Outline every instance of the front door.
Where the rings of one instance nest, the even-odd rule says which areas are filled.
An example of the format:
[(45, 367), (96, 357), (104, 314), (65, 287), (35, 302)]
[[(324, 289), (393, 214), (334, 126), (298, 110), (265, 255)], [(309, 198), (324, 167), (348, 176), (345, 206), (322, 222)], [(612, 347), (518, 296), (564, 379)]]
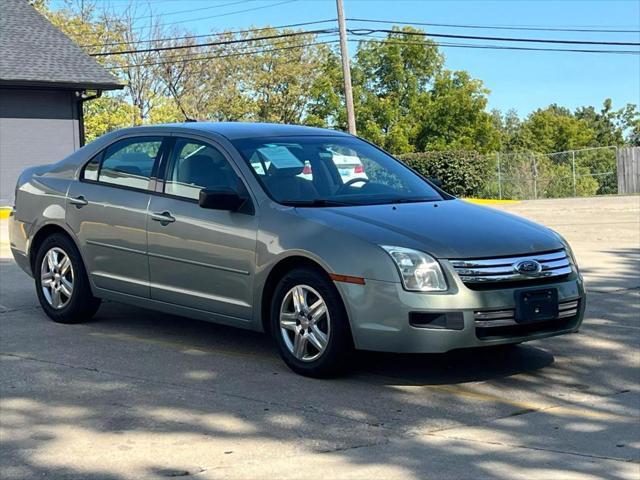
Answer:
[(256, 215), (202, 208), (198, 205), (199, 191), (204, 188), (227, 186), (237, 188), (244, 185), (229, 161), (219, 148), (210, 143), (188, 138), (176, 138), (165, 171), (163, 192), (152, 196), (149, 207), (148, 232), (148, 244), (151, 298), (162, 301), (218, 314), (222, 322), (233, 323), (250, 320), (252, 313), (252, 293), (257, 227)]
[(66, 212), (66, 221), (75, 233), (80, 243), (87, 269), (95, 286), (117, 292), (149, 298), (149, 284), (146, 231), (147, 209), (151, 195), (149, 189), (153, 169), (161, 154), (162, 137), (131, 137), (114, 143), (98, 154), (84, 167), (79, 180), (72, 183), (68, 193)]

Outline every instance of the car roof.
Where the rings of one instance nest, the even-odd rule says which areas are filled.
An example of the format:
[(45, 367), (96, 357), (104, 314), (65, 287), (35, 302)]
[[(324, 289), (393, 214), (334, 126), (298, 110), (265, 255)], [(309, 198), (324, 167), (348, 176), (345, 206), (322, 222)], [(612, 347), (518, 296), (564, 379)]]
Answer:
[(344, 132), (328, 129), (295, 125), (291, 125), (268, 123), (236, 122), (187, 122), (185, 123), (179, 123), (152, 125), (131, 128), (126, 130), (133, 131), (138, 129), (146, 131), (158, 127), (162, 129), (171, 128), (204, 132), (211, 132), (225, 137), (230, 140), (244, 138), (266, 137), (289, 136), (350, 136)]

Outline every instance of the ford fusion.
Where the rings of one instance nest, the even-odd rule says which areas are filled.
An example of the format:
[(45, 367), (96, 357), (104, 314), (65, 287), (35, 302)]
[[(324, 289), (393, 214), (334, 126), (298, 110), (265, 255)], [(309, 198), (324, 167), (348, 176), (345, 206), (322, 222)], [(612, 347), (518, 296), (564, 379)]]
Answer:
[(91, 319), (103, 298), (251, 330), (270, 332), (285, 363), (297, 373), (316, 377), (334, 374), (348, 364), (347, 356), (352, 349), (394, 352), (442, 352), (462, 348), (511, 344), (578, 331), (585, 307), (584, 285), (568, 243), (556, 232), (521, 218), (458, 200), (372, 144), (343, 132), (295, 126), (240, 123), (192, 123), (131, 128), (109, 133), (55, 164), (26, 169), (18, 180), (10, 226), (10, 247), (19, 266), (34, 278), (39, 302), (49, 318), (65, 324)]

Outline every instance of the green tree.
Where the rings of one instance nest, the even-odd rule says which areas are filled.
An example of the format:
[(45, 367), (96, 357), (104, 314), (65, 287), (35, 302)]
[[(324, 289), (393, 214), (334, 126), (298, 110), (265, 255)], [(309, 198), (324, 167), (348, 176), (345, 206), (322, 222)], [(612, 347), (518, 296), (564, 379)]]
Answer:
[(494, 126), (498, 132), (500, 147), (500, 151), (505, 152), (512, 152), (517, 150), (514, 144), (522, 126), (522, 123), (515, 109), (510, 109), (504, 114), (495, 108), (491, 113)]
[(324, 48), (322, 62), (319, 68), (319, 74), (315, 79), (309, 91), (309, 99), (304, 120), (305, 124), (312, 126), (333, 128), (343, 130), (347, 130), (347, 122), (342, 77), (341, 60), (336, 51), (330, 48)]
[[(352, 69), (355, 108), (358, 134), (396, 154), (434, 149), (440, 150), (459, 149), (487, 152), (499, 146), (498, 130), (493, 124), (491, 115), (485, 111), (488, 92), (478, 80), (473, 79), (465, 72), (454, 72), (443, 69), (444, 59), (432, 41), (415, 33), (422, 33), (418, 29), (407, 27), (390, 32), (383, 41), (361, 42), (355, 54)], [(344, 99), (339, 58), (335, 53), (327, 56), (321, 79), (313, 85), (308, 120), (315, 125), (325, 125), (345, 129)]]
[(113, 130), (134, 125), (138, 114), (136, 107), (124, 99), (123, 96), (111, 95), (92, 100), (84, 103), (84, 119), (85, 137), (87, 142)]
[(543, 153), (557, 152), (588, 147), (592, 145), (595, 133), (587, 121), (576, 117), (566, 108), (554, 104), (544, 109), (539, 109), (528, 116), (514, 136), (512, 143), (519, 150), (528, 150)]
[(429, 91), (436, 75), (442, 68), (443, 58), (432, 41), (420, 36), (411, 35), (420, 31), (409, 26), (388, 35), (385, 41), (367, 43), (361, 42), (355, 55), (353, 67), (354, 97), (358, 134), (395, 153), (402, 153), (416, 150), (416, 141), (420, 128), (423, 112), (430, 100)]
[(486, 112), (488, 90), (484, 89), (481, 81), (472, 79), (467, 72), (461, 71), (454, 72), (446, 70), (437, 75), (433, 87), (430, 92), (429, 99), (421, 113), (420, 126), (415, 145), (418, 151), (431, 150), (474, 150), (481, 153), (486, 153), (497, 150), (499, 146), (499, 133), (494, 124), (492, 116)]
[(607, 98), (603, 103), (602, 107), (599, 112), (594, 106), (587, 106), (578, 108), (575, 112), (575, 117), (584, 120), (594, 131), (593, 146), (618, 146), (634, 142), (634, 132), (637, 133), (640, 125), (640, 115), (635, 105), (630, 104), (618, 110), (613, 109), (611, 99)]
[[(252, 119), (257, 121), (298, 124), (303, 122), (309, 102), (309, 93), (318, 81), (326, 55), (326, 46), (313, 44), (316, 40), (316, 35), (302, 35), (283, 39), (273, 39), (259, 40), (252, 44), (257, 52), (246, 58), (246, 74), (242, 80), (246, 97), (251, 100), (253, 111)], [(271, 29), (261, 31), (253, 36), (270, 36), (293, 33), (290, 29), (281, 30)]]

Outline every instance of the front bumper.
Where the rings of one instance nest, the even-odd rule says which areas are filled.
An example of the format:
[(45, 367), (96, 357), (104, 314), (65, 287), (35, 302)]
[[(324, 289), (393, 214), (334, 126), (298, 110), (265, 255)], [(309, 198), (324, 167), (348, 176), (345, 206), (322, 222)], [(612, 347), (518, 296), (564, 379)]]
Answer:
[[(575, 272), (564, 279), (530, 287), (506, 288), (480, 291), (468, 289), (457, 277), (447, 274), (451, 287), (448, 292), (438, 293), (407, 292), (400, 283), (367, 280), (365, 285), (341, 283), (336, 284), (345, 302), (356, 349), (404, 353), (441, 353), (456, 349), (505, 344), (518, 343), (577, 331), (582, 321), (586, 304), (586, 298), (581, 276)], [(515, 291), (525, 289), (536, 290), (556, 287), (560, 304), (578, 300), (576, 315), (537, 324), (523, 324), (504, 328), (482, 329), (476, 325), (476, 312), (515, 309)], [(449, 324), (445, 329), (441, 324), (435, 328), (416, 327), (410, 324), (410, 314), (448, 314), (455, 319), (455, 325)]]

